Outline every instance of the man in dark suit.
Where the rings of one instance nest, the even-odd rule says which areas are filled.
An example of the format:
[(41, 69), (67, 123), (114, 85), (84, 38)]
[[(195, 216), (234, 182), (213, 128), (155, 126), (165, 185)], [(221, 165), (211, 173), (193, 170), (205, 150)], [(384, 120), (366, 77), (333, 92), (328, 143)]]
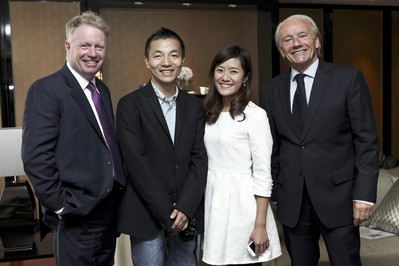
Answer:
[[(109, 29), (105, 21), (94, 13), (89, 11), (73, 18), (66, 24), (66, 51), (67, 63), (58, 71), (33, 83), (29, 89), (26, 99), (23, 121), (22, 157), (26, 173), (33, 185), (37, 196), (45, 210), (44, 221), (53, 231), (55, 260), (58, 265), (72, 266), (101, 265), (113, 265), (113, 261), (116, 239), (116, 208), (118, 204), (118, 197), (126, 179), (120, 153), (117, 145), (109, 90), (95, 75), (103, 64), (106, 53), (107, 38)], [(95, 92), (97, 98), (91, 98)], [(89, 81), (93, 89), (90, 91)]]
[[(319, 258), (318, 240), (321, 234), (325, 241), (331, 265), (348, 266), (361, 265), (360, 252), (359, 224), (370, 217), (376, 197), (376, 187), (378, 175), (378, 144), (370, 94), (362, 73), (355, 69), (325, 62), (319, 59), (321, 46), (319, 29), (311, 18), (303, 15), (294, 15), (280, 23), (275, 34), (277, 46), (281, 54), (290, 64), (291, 72), (275, 77), (263, 87), (262, 105), (267, 111), (274, 141), (272, 159), (272, 174), (274, 182), (272, 200), (276, 202), (277, 216), (283, 225), (286, 244), (293, 265), (301, 265), (308, 266), (317, 265)], [(296, 74), (306, 74), (302, 85)]]
[(128, 180), (125, 194), (121, 204), (118, 225), (120, 232), (130, 235), (133, 262), (135, 266), (158, 265), (196, 265), (195, 251), (196, 247), (196, 238), (192, 230), (193, 223), (198, 231), (203, 221), (203, 197), (207, 173), (207, 156), (203, 140), (204, 130), (204, 111), (200, 100), (176, 87), (176, 81), (185, 59), (185, 48), (182, 39), (174, 32), (165, 28), (161, 28), (150, 36), (145, 45), (145, 62), (152, 75), (151, 80), (144, 86), (123, 97), (118, 104), (116, 121), (118, 136), (120, 140), (122, 153), (128, 173)]

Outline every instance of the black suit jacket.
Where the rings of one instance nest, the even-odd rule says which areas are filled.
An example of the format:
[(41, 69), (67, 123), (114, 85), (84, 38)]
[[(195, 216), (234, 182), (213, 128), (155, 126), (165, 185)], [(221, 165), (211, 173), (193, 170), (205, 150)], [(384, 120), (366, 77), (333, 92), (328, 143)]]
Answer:
[[(206, 183), (207, 169), (207, 156), (203, 140), (204, 130), (204, 113), (201, 101), (195, 97), (180, 89), (176, 101), (176, 122), (174, 143), (173, 143), (158, 99), (150, 82), (144, 86), (125, 96), (119, 101), (117, 111), (117, 131), (122, 153), (128, 172), (128, 180), (125, 193), (120, 207), (119, 224), (119, 231), (133, 236), (151, 237), (158, 233), (162, 228), (168, 230), (174, 222), (169, 218), (173, 208), (180, 210), (190, 218), (196, 217), (202, 221), (203, 205), (203, 195)], [(170, 193), (174, 191), (178, 192), (178, 200), (174, 208)]]
[[(112, 167), (110, 154), (90, 105), (81, 87), (66, 65), (62, 69), (33, 83), (29, 89), (27, 94), (23, 119), (22, 156), (25, 171), (33, 185), (37, 196), (41, 203), (47, 210), (47, 214), (44, 218), (50, 226), (54, 225), (50, 218), (54, 216), (54, 212), (63, 208), (62, 216), (82, 216), (88, 214), (99, 202), (103, 198), (111, 192), (113, 186)], [(111, 102), (108, 88), (98, 79), (96, 83), (111, 120), (113, 119)]]
[(263, 88), (262, 105), (267, 111), (274, 141), (272, 157), (272, 174), (274, 182), (272, 200), (277, 201), (277, 215), (280, 221), (287, 226), (294, 227), (298, 220), (301, 206), (304, 182), (306, 186), (314, 208), (324, 225), (329, 228), (333, 228), (353, 223), (353, 209), (352, 200), (363, 200), (375, 203), (376, 197), (376, 187), (378, 175), (378, 143), (370, 94), (362, 73), (355, 69), (328, 63), (320, 61), (314, 81), (308, 106), (308, 111), (303, 132), (299, 132), (292, 118), (290, 106), (290, 73), (283, 74), (268, 82)]

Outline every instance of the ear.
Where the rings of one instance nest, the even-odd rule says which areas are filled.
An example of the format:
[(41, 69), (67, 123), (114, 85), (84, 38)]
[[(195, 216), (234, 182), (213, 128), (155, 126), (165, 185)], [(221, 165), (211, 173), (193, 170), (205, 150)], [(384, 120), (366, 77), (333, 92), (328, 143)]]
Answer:
[(144, 57), (144, 59), (147, 69), (149, 69), (150, 68), (149, 59), (146, 57)]
[(65, 42), (65, 47), (67, 51), (69, 50), (71, 45), (69, 41), (67, 39)]
[(315, 41), (316, 46), (315, 44), (317, 50), (318, 49), (321, 47), (321, 46), (319, 38), (316, 38)]
[(71, 44), (67, 39), (65, 42), (65, 46), (67, 57), (71, 48)]

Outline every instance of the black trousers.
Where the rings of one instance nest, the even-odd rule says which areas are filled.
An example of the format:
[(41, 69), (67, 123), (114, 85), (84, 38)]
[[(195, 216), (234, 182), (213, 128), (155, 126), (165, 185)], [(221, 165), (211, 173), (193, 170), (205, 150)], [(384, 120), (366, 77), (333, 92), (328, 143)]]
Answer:
[(359, 228), (351, 224), (342, 227), (331, 229), (327, 228), (322, 224), (315, 211), (309, 197), (307, 190), (305, 185), (304, 190), (301, 211), (298, 223), (293, 229), (284, 225), (284, 237), (287, 249), (291, 259), (292, 266), (316, 266), (319, 260), (320, 254), (319, 244), (318, 242), (321, 234), (325, 242), (330, 262), (330, 265), (341, 266), (361, 266), (360, 251), (360, 239)]
[(113, 266), (117, 232), (116, 225), (116, 217), (118, 197), (113, 192), (105, 198), (86, 216), (68, 216), (58, 221), (58, 226), (53, 233), (53, 238), (54, 254), (57, 266)]

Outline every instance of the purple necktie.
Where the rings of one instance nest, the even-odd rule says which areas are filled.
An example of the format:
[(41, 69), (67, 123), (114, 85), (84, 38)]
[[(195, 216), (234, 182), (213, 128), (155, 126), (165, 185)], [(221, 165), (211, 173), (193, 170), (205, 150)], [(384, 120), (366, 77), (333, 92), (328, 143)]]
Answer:
[(126, 176), (124, 168), (122, 161), (118, 144), (114, 129), (113, 124), (110, 120), (105, 109), (102, 99), (95, 86), (91, 81), (87, 87), (91, 92), (92, 99), (96, 109), (103, 131), (107, 145), (111, 153), (111, 157), (113, 165), (113, 170), (114, 178), (120, 185), (124, 187), (126, 182)]
[(305, 74), (298, 74), (294, 77), (297, 83), (297, 88), (294, 96), (292, 113), (294, 120), (298, 127), (301, 133), (303, 130), (303, 126), (306, 118), (307, 108), (306, 94), (304, 80)]

